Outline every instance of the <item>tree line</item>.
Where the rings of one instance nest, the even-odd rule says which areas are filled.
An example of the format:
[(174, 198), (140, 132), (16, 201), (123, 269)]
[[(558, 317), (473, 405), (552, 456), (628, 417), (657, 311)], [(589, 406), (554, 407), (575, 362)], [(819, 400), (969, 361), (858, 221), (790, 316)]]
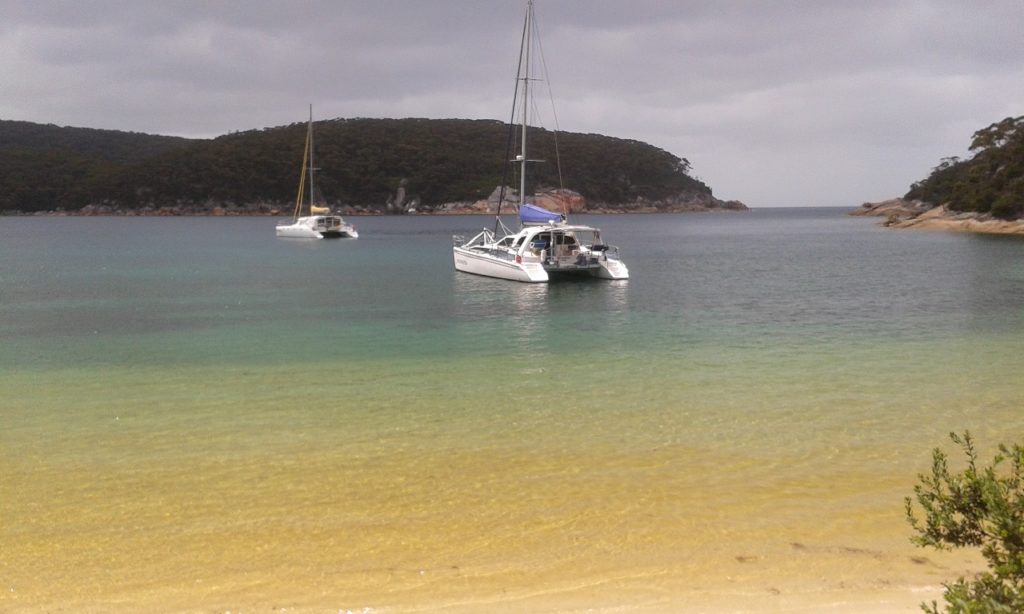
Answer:
[(974, 133), (970, 148), (973, 155), (968, 159), (953, 157), (942, 159), (927, 178), (912, 185), (905, 198), (909, 200), (920, 200), (935, 205), (946, 205), (954, 211), (986, 213), (998, 218), (1007, 219), (1024, 218), (1024, 116), (1006, 118)]
[[(104, 204), (127, 209), (181, 204), (234, 205), (265, 203), (287, 206), (294, 202), (305, 139), (305, 123), (233, 133), (210, 139), (191, 139), (0, 120), (0, 210), (74, 210), (90, 204)], [(314, 123), (317, 184), (330, 205), (381, 209), (403, 180), (409, 198), (417, 198), (425, 210), (450, 202), (473, 201), (487, 197), (502, 180), (507, 158), (508, 126), (496, 120), (339, 118)], [(646, 143), (594, 134), (560, 133), (531, 128), (529, 157), (544, 161), (530, 164), (531, 188), (559, 187), (559, 173), (565, 186), (600, 204), (634, 203), (638, 198), (657, 200), (683, 193), (711, 193), (710, 187), (689, 175), (690, 162)], [(563, 164), (556, 164), (556, 143)]]

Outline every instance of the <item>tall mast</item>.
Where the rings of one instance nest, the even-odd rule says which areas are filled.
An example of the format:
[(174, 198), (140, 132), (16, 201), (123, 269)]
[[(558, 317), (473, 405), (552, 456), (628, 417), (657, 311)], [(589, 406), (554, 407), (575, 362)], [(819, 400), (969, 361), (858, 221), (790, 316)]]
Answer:
[[(505, 198), (505, 190), (508, 183), (508, 175), (510, 168), (514, 174), (514, 165), (517, 161), (522, 164), (521, 175), (525, 169), (525, 128), (523, 138), (523, 154), (516, 156), (517, 159), (511, 158), (515, 140), (515, 116), (519, 99), (519, 83), (522, 79), (523, 73), (523, 58), (526, 47), (527, 35), (531, 23), (532, 9), (532, 0), (528, 0), (528, 8), (524, 20), (516, 79), (511, 111), (508, 124), (509, 128), (505, 151), (507, 163), (503, 165), (503, 172), (499, 192), (498, 204), (496, 210), (494, 229), (493, 233), (497, 235), (501, 221), (500, 217), (502, 204)], [(522, 202), (522, 198), (525, 182), (521, 183), (520, 190), (520, 205)]]
[(522, 123), (521, 132), (521, 157), (519, 202), (521, 206), (526, 203), (526, 179), (527, 157), (527, 135), (529, 100), (529, 76), (533, 13), (533, 0), (528, 0), (524, 42), (523, 59), (524, 65), (521, 119)]
[(314, 187), (314, 168), (315, 166), (313, 154), (314, 150), (312, 116), (312, 106), (310, 103), (309, 108), (308, 138), (309, 150), (309, 175), (310, 197), (310, 214), (313, 214), (312, 209), (314, 205), (315, 192)]

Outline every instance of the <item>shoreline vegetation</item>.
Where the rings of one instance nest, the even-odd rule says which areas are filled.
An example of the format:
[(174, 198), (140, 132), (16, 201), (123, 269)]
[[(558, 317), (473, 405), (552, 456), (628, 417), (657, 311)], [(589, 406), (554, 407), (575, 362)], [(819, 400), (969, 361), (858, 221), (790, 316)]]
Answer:
[(865, 203), (850, 215), (885, 217), (883, 225), (892, 228), (908, 228), (993, 234), (1024, 235), (1024, 115), (1003, 119), (975, 132), (970, 143), (971, 159), (943, 158), (927, 178), (914, 183), (903, 197), (875, 203)]
[[(573, 214), (671, 213), (728, 212), (749, 211), (748, 207), (740, 201), (723, 201), (703, 192), (686, 192), (673, 197), (659, 200), (638, 199), (628, 203), (600, 203), (588, 204), (586, 198), (573, 190), (551, 189), (537, 194), (530, 200), (535, 204), (553, 211), (562, 211)], [(115, 204), (87, 205), (79, 209), (56, 208), (33, 211), (8, 210), (0, 211), (0, 216), (17, 216), (52, 217), (56, 216), (205, 217), (250, 216), (283, 217), (292, 215), (293, 207), (276, 202), (259, 202), (244, 204), (205, 202), (158, 206), (126, 207)], [(473, 202), (465, 201), (446, 203), (433, 208), (383, 209), (372, 206), (348, 206), (332, 207), (332, 213), (349, 216), (424, 215), (492, 215), (497, 214), (499, 189), (495, 189), (489, 198)], [(515, 211), (515, 191), (507, 187), (501, 210), (510, 214)]]
[(881, 225), (889, 228), (934, 230), (1013, 235), (1024, 235), (1024, 219), (1007, 220), (997, 218), (990, 214), (973, 211), (955, 211), (944, 205), (935, 206), (919, 200), (908, 200), (901, 197), (879, 202), (864, 202), (859, 209), (850, 212), (851, 216), (885, 217)]
[[(294, 211), (297, 162), (303, 159), (306, 123), (232, 133), (210, 139), (193, 139), (0, 120), (0, 215), (290, 216)], [(317, 137), (317, 185), (326, 204), (341, 215), (424, 214), (494, 214), (500, 191), (496, 187), (513, 183), (505, 172), (508, 125), (495, 120), (334, 118), (315, 122)], [(537, 194), (536, 205), (566, 213), (669, 212), (747, 209), (742, 203), (717, 199), (710, 186), (691, 174), (690, 161), (644, 142), (592, 134), (536, 130), (531, 156), (551, 162), (536, 165), (526, 195)], [(519, 201), (518, 192), (505, 187), (503, 208)], [(572, 163), (561, 167), (559, 150)]]
[(943, 158), (927, 178), (914, 183), (903, 197), (875, 203), (865, 203), (850, 215), (885, 217), (883, 225), (892, 228), (908, 228), (993, 234), (1024, 235), (1024, 116), (1003, 119), (975, 132), (970, 145), (971, 159)]
[[(215, 207), (211, 209), (185, 206), (133, 209), (100, 207), (94, 208), (85, 207), (79, 210), (58, 210), (28, 212), (14, 211), (0, 211), (0, 217), (291, 217), (291, 213), (280, 208), (263, 205), (254, 205), (243, 207)], [(342, 207), (332, 210), (332, 214), (348, 217), (392, 217), (400, 215), (415, 216), (449, 216), (464, 215), (493, 216), (497, 212), (476, 210), (469, 207), (430, 211), (412, 211), (400, 214), (389, 213), (360, 207)], [(737, 207), (660, 209), (653, 207), (634, 208), (630, 209), (603, 207), (591, 210), (574, 211), (575, 214), (617, 215), (622, 214), (693, 213), (742, 212), (750, 210), (745, 205)], [(514, 213), (514, 209), (503, 210), (502, 215)]]

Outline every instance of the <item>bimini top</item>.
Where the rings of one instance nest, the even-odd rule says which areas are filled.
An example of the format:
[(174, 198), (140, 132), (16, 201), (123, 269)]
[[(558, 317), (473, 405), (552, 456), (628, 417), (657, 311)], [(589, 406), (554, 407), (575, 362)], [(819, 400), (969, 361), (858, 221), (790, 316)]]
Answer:
[(524, 224), (537, 224), (556, 223), (563, 222), (564, 218), (561, 214), (549, 211), (541, 207), (528, 203), (524, 203), (519, 208), (519, 213), (520, 221)]

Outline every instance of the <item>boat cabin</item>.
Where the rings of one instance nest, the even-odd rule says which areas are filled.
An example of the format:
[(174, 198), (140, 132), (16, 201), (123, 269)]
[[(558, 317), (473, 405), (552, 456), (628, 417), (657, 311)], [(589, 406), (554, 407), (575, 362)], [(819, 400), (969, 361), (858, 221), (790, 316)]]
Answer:
[(502, 238), (500, 242), (515, 253), (517, 257), (540, 261), (544, 268), (550, 271), (587, 269), (599, 266), (598, 259), (606, 247), (601, 242), (599, 229), (583, 226), (543, 226), (525, 228), (520, 233)]

